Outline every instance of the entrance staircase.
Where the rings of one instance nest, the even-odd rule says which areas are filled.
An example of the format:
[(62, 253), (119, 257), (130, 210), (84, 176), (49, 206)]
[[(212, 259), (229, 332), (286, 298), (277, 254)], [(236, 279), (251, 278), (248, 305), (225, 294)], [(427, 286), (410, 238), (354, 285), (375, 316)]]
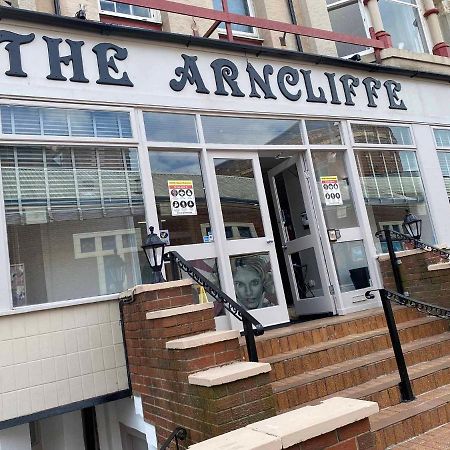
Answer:
[(375, 432), (377, 449), (382, 450), (411, 438), (450, 421), (450, 340), (449, 321), (426, 315), (412, 308), (397, 306), (394, 311), (416, 401), (402, 404), (398, 387), (399, 379), (395, 360), (382, 308), (373, 309), (345, 316), (322, 319), (267, 331), (256, 340), (260, 361), (272, 364), (271, 381), (276, 400), (277, 414), (336, 396), (375, 401), (379, 404), (380, 412), (370, 419), (371, 429)]

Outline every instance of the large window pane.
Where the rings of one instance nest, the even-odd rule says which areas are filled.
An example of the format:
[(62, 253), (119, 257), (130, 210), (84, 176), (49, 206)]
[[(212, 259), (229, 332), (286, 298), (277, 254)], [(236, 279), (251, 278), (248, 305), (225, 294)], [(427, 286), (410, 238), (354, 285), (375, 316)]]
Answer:
[[(379, 229), (389, 229), (399, 232), (403, 232), (402, 227), (403, 220), (407, 210), (414, 214), (423, 220), (422, 231), (422, 240), (430, 243), (434, 242), (432, 226), (429, 216), (425, 194), (416, 158), (415, 152), (411, 151), (356, 151), (355, 154), (363, 193), (373, 236)], [(381, 244), (375, 238), (375, 243), (379, 251), (386, 251), (385, 243)], [(401, 243), (396, 243), (396, 248), (401, 249)]]
[[(329, 15), (332, 28), (332, 31), (360, 37), (367, 37), (365, 26), (358, 1), (355, 1), (349, 4), (341, 5), (329, 8)], [(338, 56), (343, 57), (366, 50), (366, 47), (351, 44), (336, 42), (336, 45)], [(333, 2), (327, 1), (328, 5)]]
[(173, 114), (169, 113), (147, 112), (144, 115), (144, 120), (147, 139), (150, 141), (167, 142), (175, 142), (198, 143), (198, 138), (195, 119), (195, 115)]
[(205, 139), (206, 143), (230, 144), (253, 145), (297, 145), (302, 144), (302, 140), (300, 128), (300, 121), (295, 120), (273, 119), (259, 119), (230, 117), (202, 116), (202, 120)]
[(450, 148), (450, 129), (434, 129), (434, 133), (436, 141), (437, 147), (440, 148)]
[[(158, 152), (150, 151), (149, 154), (160, 229), (168, 231), (171, 245), (181, 245), (208, 242), (211, 230), (201, 168), (198, 154), (190, 152)], [(195, 199), (195, 208), (180, 209), (181, 205), (174, 205), (170, 193), (175, 183), (193, 186), (191, 198)], [(182, 198), (187, 198), (185, 191)], [(179, 203), (185, 201), (180, 197)]]
[(316, 144), (325, 145), (342, 144), (342, 140), (340, 130), (339, 122), (335, 122), (319, 120), (307, 120), (306, 125), (308, 137), (310, 144), (318, 145)]
[(268, 252), (259, 254), (241, 255), (230, 257), (236, 300), (245, 308), (249, 310), (260, 309), (278, 305), (272, 273), (270, 259)]
[[(326, 223), (328, 229), (337, 229), (354, 227), (358, 227), (358, 222), (352, 196), (350, 184), (345, 165), (344, 156), (344, 152), (326, 152), (314, 151), (312, 155), (314, 166), (316, 181), (318, 185), (323, 211)], [(334, 202), (326, 198), (325, 188), (327, 180), (336, 179), (339, 189), (341, 200)]]
[(447, 193), (449, 199), (450, 201), (450, 152), (446, 152), (440, 151), (438, 154), (440, 165), (444, 179), (445, 184)]
[(413, 143), (410, 127), (401, 126), (383, 125), (360, 124), (352, 124), (351, 127), (355, 143), (370, 144), (404, 145), (412, 145)]
[(406, 4), (391, 0), (379, 0), (379, 6), (384, 26), (386, 30), (391, 36), (395, 47), (402, 49), (420, 53), (428, 51), (422, 27), (420, 15), (418, 8), (412, 5), (416, 2), (411, 2), (411, 6)]
[(248, 160), (214, 159), (215, 169), (219, 191), (226, 238), (230, 240), (263, 237), (264, 233), (258, 196), (256, 182), (254, 176), (252, 161)]
[(141, 273), (141, 268), (146, 268), (145, 259), (140, 248), (143, 238), (146, 234), (141, 184), (136, 150), (121, 148), (92, 148), (86, 149), (59, 147), (37, 147), (0, 147), (1, 170), (5, 203), (12, 288), (14, 306), (18, 306), (116, 293), (149, 279), (150, 273)]

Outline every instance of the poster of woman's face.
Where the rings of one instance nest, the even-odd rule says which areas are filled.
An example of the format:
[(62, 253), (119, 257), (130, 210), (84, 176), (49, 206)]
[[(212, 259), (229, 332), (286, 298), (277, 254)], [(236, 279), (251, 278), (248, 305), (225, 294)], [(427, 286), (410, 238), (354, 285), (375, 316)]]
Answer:
[(13, 303), (14, 307), (20, 306), (24, 306), (26, 303), (26, 292), (25, 275), (25, 271), (24, 264), (14, 264), (10, 266), (11, 284)]
[(232, 269), (233, 279), (236, 297), (237, 301), (248, 310), (259, 309), (267, 307), (274, 306), (278, 304), (275, 293), (270, 263), (270, 259), (268, 254), (258, 254), (254, 255), (236, 256), (230, 258)]

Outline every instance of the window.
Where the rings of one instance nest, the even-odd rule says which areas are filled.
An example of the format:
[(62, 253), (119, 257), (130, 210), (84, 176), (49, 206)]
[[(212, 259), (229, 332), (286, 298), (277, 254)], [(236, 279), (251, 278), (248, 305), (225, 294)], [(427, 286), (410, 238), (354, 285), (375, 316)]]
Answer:
[[(421, 15), (418, 4), (416, 0), (379, 0), (378, 4), (385, 30), (391, 35), (394, 47), (419, 53), (428, 52), (428, 50)], [(364, 8), (362, 0), (326, 0), (331, 24), (333, 31), (361, 37), (370, 37), (367, 10)], [(366, 47), (343, 43), (336, 43), (337, 52), (339, 57), (345, 57), (366, 50)]]
[(53, 136), (94, 137), (101, 138), (132, 138), (132, 133), (129, 112), (123, 112), (56, 108), (2, 105), (0, 109), (1, 117), (1, 129), (3, 134), (24, 135)]
[(107, 0), (100, 0), (100, 13), (133, 18), (135, 19), (160, 22), (161, 19), (159, 11), (144, 7), (132, 5), (127, 4), (119, 2)]
[(421, 14), (416, 0), (380, 0), (378, 2), (385, 30), (391, 35), (394, 47), (419, 53), (428, 52), (425, 36), (421, 19)]
[(445, 184), (447, 193), (449, 199), (450, 201), (450, 152), (446, 152), (440, 151), (438, 154), (440, 165), (444, 179)]
[(306, 120), (306, 126), (310, 145), (312, 144), (342, 145), (342, 138), (341, 138), (339, 122), (334, 122), (319, 120)]
[(13, 298), (13, 306), (18, 306), (118, 293), (149, 278), (141, 272), (141, 267), (146, 267), (145, 257), (139, 247), (146, 235), (141, 183), (136, 149), (91, 147), (87, 148), (44, 146), (2, 146), (0, 150), (1, 173), (3, 185)]
[[(332, 30), (336, 32), (342, 33), (364, 38), (369, 37), (368, 31), (368, 27), (365, 22), (365, 17), (363, 4), (357, 0), (327, 0), (328, 9)], [(336, 47), (338, 56), (343, 57), (347, 56), (367, 50), (366, 47), (345, 43), (336, 42)]]
[(297, 120), (249, 118), (232, 117), (202, 116), (202, 123), (206, 143), (229, 144), (252, 145), (302, 145), (302, 138), (300, 128), (300, 121)]
[(434, 133), (437, 147), (440, 148), (450, 148), (450, 129), (434, 129)]
[(410, 128), (402, 126), (379, 125), (363, 124), (352, 124), (351, 127), (355, 143), (359, 144), (402, 145), (402, 146), (409, 145), (413, 145), (413, 142)]
[[(230, 13), (232, 13), (247, 16), (254, 16), (253, 12), (252, 7), (250, 0), (228, 0), (228, 9)], [(251, 35), (255, 35), (256, 31), (253, 27), (249, 26), (236, 24), (232, 24), (232, 30), (238, 34)], [(222, 0), (213, 0), (214, 9), (221, 11), (223, 11)], [(225, 25), (222, 23), (219, 27), (219, 29), (225, 30)]]
[(153, 112), (152, 112), (144, 112), (144, 121), (147, 139), (150, 141), (165, 142), (173, 142), (198, 143), (198, 136), (196, 126), (195, 116), (191, 115)]
[[(380, 229), (388, 228), (397, 231), (401, 231), (396, 227), (402, 222), (407, 210), (414, 214), (423, 220), (423, 240), (430, 243), (434, 242), (432, 226), (429, 216), (427, 203), (415, 152), (399, 150), (366, 151), (356, 150), (355, 154), (362, 190), (373, 235)], [(374, 240), (379, 251), (386, 251), (384, 244), (380, 247), (380, 243)]]
[[(209, 234), (202, 228), (202, 224), (209, 223), (209, 216), (205, 191), (199, 157), (198, 153), (190, 152), (149, 151), (149, 155), (160, 229), (169, 231), (170, 245), (183, 245), (209, 242)], [(191, 208), (187, 205), (183, 206), (183, 203), (193, 202)], [(176, 184), (180, 186), (180, 189), (175, 188)], [(184, 190), (181, 185), (185, 186)]]

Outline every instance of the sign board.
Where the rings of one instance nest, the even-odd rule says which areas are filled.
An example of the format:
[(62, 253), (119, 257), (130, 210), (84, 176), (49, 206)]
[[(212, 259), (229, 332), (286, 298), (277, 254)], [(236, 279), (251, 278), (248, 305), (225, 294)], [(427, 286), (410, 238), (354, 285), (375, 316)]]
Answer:
[(193, 180), (168, 180), (168, 186), (171, 209), (172, 216), (193, 216), (197, 215), (196, 203), (195, 198), (193, 184)]
[(325, 200), (325, 204), (328, 206), (336, 206), (343, 205), (342, 197), (338, 180), (338, 176), (327, 176), (325, 177), (320, 177), (321, 186)]

